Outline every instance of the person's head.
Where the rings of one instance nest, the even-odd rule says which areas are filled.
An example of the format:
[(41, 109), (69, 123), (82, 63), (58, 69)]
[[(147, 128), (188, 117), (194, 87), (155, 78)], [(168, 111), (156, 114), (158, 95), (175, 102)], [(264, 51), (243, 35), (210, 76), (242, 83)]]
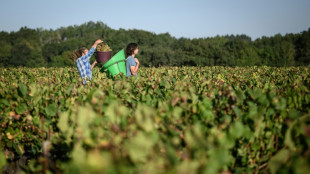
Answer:
[(79, 49), (79, 54), (82, 56), (86, 55), (88, 53), (88, 49), (85, 47), (83, 47)]
[(79, 57), (86, 55), (88, 52), (88, 51), (85, 47), (83, 47), (79, 49), (74, 51), (72, 54), (72, 58), (75, 62)]
[(79, 53), (79, 50), (75, 50), (72, 54), (72, 58), (75, 62), (79, 57), (81, 57)]
[(139, 49), (138, 51), (138, 45), (135, 43), (131, 43), (127, 45), (126, 50), (126, 56), (129, 56), (138, 54)]

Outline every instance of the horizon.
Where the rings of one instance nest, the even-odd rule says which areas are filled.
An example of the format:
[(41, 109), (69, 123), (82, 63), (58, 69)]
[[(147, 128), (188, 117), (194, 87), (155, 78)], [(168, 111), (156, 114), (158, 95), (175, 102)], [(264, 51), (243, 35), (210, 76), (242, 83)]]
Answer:
[(237, 35), (247, 35), (253, 40), (264, 37), (270, 37), (279, 34), (284, 35), (292, 33), (297, 34), (310, 28), (310, 1), (304, 0), (295, 1), (291, 0), (275, 0), (271, 2), (267, 0), (263, 0), (258, 2), (249, 2), (245, 0), (237, 0), (233, 2), (226, 0), (219, 2), (215, 2), (208, 0), (197, 0), (194, 2), (187, 0), (172, 0), (167, 2), (162, 0), (148, 2), (141, 0), (134, 0), (130, 2), (123, 0), (117, 0), (112, 2), (95, 0), (89, 3), (80, 0), (54, 1), (43, 1), (35, 0), (29, 1), (16, 0), (2, 2), (3, 9), (0, 13), (0, 30), (7, 32), (16, 32), (22, 27), (34, 29), (42, 28), (48, 30), (55, 30), (59, 28), (83, 24), (90, 21), (101, 21), (111, 28), (117, 30), (121, 28), (126, 30), (130, 30), (134, 29), (147, 31), (155, 34), (168, 33), (173, 37), (178, 38), (187, 38), (191, 39), (200, 38), (210, 38), (218, 36)]
[(262, 36), (254, 39), (250, 36), (246, 34), (242, 33), (238, 34), (231, 34), (219, 35), (204, 37), (198, 37), (192, 38), (186, 37), (180, 36), (182, 37), (176, 37), (172, 35), (168, 32), (160, 33), (156, 33), (151, 31), (143, 30), (144, 29), (131, 28), (127, 29), (121, 28), (116, 29), (111, 27), (107, 24), (102, 21), (89, 21), (79, 24), (77, 24), (65, 26), (61, 26), (55, 29), (49, 28), (38, 27), (36, 28), (31, 28), (27, 26), (23, 26), (18, 29), (19, 30), (13, 31), (0, 31), (1, 32), (9, 32), (7, 33), (17, 32), (22, 28), (27, 27), (25, 28), (36, 30), (42, 29), (43, 30), (50, 31), (50, 30), (54, 31), (58, 30), (62, 28), (66, 28), (72, 26), (72, 27), (76, 26), (80, 26), (88, 23), (89, 22), (93, 22), (95, 23), (100, 22), (104, 23), (108, 27), (114, 30), (118, 30), (123, 29), (126, 31), (133, 30), (139, 30), (152, 33), (157, 35), (169, 33), (168, 34), (172, 37), (179, 39), (183, 38), (192, 40), (195, 39), (205, 39), (219, 37), (220, 37), (239, 36), (244, 35), (251, 38), (252, 41), (263, 38), (264, 37), (274, 37), (274, 36), (279, 34), (282, 36), (284, 36), (288, 34), (299, 34), (305, 31), (306, 31), (310, 30), (310, 27), (299, 32), (293, 33), (283, 33), (285, 34), (279, 33), (275, 33), (274, 35), (270, 36)]

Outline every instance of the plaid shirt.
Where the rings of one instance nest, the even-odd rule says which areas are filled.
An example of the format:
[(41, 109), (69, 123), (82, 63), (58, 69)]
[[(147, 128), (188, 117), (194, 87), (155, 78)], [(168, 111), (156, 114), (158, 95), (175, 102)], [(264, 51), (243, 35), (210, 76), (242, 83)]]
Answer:
[(75, 63), (76, 63), (77, 68), (81, 77), (83, 80), (83, 84), (86, 84), (87, 78), (88, 77), (90, 81), (92, 78), (92, 72), (91, 68), (90, 61), (89, 61), (92, 55), (95, 51), (95, 49), (93, 46), (88, 52), (87, 54), (78, 58)]

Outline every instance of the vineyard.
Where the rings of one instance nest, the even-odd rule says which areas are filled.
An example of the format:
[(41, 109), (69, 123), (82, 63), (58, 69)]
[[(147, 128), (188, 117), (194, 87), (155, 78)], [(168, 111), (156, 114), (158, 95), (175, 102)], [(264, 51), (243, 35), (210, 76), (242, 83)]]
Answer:
[(115, 174), (120, 173), (141, 173), (145, 174), (162, 173), (176, 173), (180, 174), (197, 173), (205, 173), (210, 174), (223, 173), (309, 173), (310, 169), (310, 67), (288, 67), (284, 68), (266, 67), (178, 67), (140, 68), (137, 76), (129, 78), (121, 75), (109, 80), (104, 73), (100, 73), (98, 68), (93, 69), (93, 81), (83, 86), (76, 68), (0, 68), (0, 169), (5, 173), (74, 173), (78, 174), (97, 173)]

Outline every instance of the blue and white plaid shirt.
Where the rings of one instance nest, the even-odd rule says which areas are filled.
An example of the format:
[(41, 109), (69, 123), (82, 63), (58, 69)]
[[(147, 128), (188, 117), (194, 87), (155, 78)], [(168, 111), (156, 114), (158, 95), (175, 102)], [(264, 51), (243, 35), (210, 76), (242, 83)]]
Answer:
[(88, 77), (90, 81), (92, 78), (92, 72), (91, 68), (90, 61), (89, 61), (92, 55), (95, 51), (95, 47), (92, 47), (88, 52), (87, 54), (78, 58), (75, 63), (76, 63), (77, 68), (82, 79), (83, 79), (83, 83), (85, 86), (87, 79)]

